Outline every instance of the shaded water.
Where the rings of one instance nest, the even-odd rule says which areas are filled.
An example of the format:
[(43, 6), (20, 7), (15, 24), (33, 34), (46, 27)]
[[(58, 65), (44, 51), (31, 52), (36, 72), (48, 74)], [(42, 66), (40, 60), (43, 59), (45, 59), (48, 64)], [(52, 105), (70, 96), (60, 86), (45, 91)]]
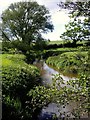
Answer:
[[(53, 75), (60, 74), (61, 78), (62, 77), (64, 81), (65, 82), (71, 79), (75, 79), (74, 75), (73, 77), (63, 76), (65, 75), (61, 74), (57, 71), (50, 67), (42, 60), (38, 62), (34, 62), (34, 65), (38, 67), (41, 73), (42, 82), (42, 86), (43, 84), (45, 86), (49, 84), (50, 86), (52, 83), (52, 81)], [(64, 112), (68, 114), (69, 113), (70, 114), (74, 107), (75, 109), (78, 103), (71, 103), (64, 108), (63, 107), (63, 106), (58, 105), (55, 103), (50, 103), (48, 106), (43, 108), (42, 110), (42, 114), (45, 113), (55, 113), (57, 116), (58, 118), (60, 114), (60, 112), (63, 113), (64, 113)]]

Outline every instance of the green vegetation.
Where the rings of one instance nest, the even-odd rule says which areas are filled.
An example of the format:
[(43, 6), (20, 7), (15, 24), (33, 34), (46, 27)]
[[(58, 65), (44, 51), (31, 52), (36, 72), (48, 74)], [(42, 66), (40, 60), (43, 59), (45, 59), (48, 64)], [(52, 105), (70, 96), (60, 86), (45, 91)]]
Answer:
[(1, 56), (0, 54), (0, 59), (2, 56), (2, 66), (7, 66), (7, 67), (11, 66), (16, 67), (26, 64), (24, 61), (25, 61), (25, 56), (21, 54), (13, 54), (15, 55), (11, 54), (2, 54)]
[[(61, 35), (61, 38), (65, 40), (70, 40), (68, 41), (72, 40), (74, 45), (76, 45), (77, 41), (82, 41), (89, 40), (90, 42), (90, 23), (89, 25), (90, 21), (90, 17), (89, 16), (90, 12), (88, 10), (90, 7), (87, 5), (90, 4), (90, 1), (82, 2), (74, 2), (76, 3), (69, 1), (67, 2), (62, 2), (60, 3), (60, 7), (64, 9), (68, 9), (69, 10), (70, 18), (71, 19), (69, 23), (66, 25), (65, 26), (66, 31)], [(83, 19), (83, 20), (80, 18), (82, 15)]]
[[(23, 119), (28, 118), (27, 114), (28, 111), (26, 109), (26, 103), (25, 103), (29, 98), (27, 97), (27, 93), (34, 87), (38, 85), (40, 85), (40, 77), (39, 70), (35, 67), (31, 65), (29, 65), (23, 60), (25, 60), (25, 56), (20, 54), (14, 54), (16, 55), (8, 54), (2, 54), (1, 56), (0, 54), (0, 59), (2, 56), (2, 79), (3, 83), (2, 81), (3, 97), (3, 119), (5, 118), (10, 119), (14, 116), (16, 118), (12, 118), (15, 120), (17, 117), (17, 119), (21, 119), (21, 118), (24, 112), (24, 114), (25, 114)], [(30, 117), (33, 115), (29, 114), (31, 115)], [(26, 110), (27, 112), (25, 112)]]
[(78, 52), (66, 52), (61, 54), (57, 56), (49, 57), (46, 61), (46, 63), (58, 69), (58, 70), (64, 72), (62, 73), (71, 74), (69, 73), (78, 74), (82, 69), (82, 67), (85, 61), (85, 59), (89, 59), (87, 57), (87, 52), (80, 52), (76, 51)]
[(62, 40), (57, 40), (55, 41), (50, 41), (47, 43), (52, 44), (63, 44), (65, 42)]
[[(44, 43), (45, 39), (43, 38), (41, 33), (46, 33), (53, 30), (53, 26), (50, 20), (50, 15), (48, 9), (46, 9), (46, 7), (42, 5), (40, 5), (35, 1), (31, 1), (27, 2), (26, 1), (22, 2), (12, 3), (2, 14), (2, 27), (1, 29), (3, 34), (2, 35), (4, 41), (13, 41), (15, 40), (19, 42), (16, 44), (21, 44), (19, 45), (23, 46), (22, 52), (25, 54), (27, 54), (28, 51), (30, 54), (30, 51), (28, 50), (32, 49), (33, 45), (37, 47), (37, 46), (41, 46), (42, 47), (40, 44)], [(25, 49), (24, 45), (27, 46)]]
[[(64, 112), (59, 111), (60, 120), (63, 113), (67, 119), (72, 115), (78, 119), (86, 113), (90, 116), (90, 81), (90, 46), (89, 48), (90, 42), (90, 16), (89, 18), (90, 13), (89, 8), (90, 10), (90, 1), (84, 2), (78, 2), (74, 3), (67, 2), (65, 3), (61, 2), (61, 7), (65, 9), (70, 9), (71, 18), (73, 18), (66, 27), (66, 32), (63, 33), (61, 37), (65, 40), (63, 41), (58, 41), (46, 42), (41, 33), (46, 33), (53, 30), (53, 26), (50, 20), (49, 12), (44, 6), (40, 5), (36, 2), (31, 2), (33, 1), (27, 2), (20, 2), (12, 4), (2, 13), (2, 22), (0, 28), (2, 32), (1, 37), (2, 35), (2, 45), (0, 44), (0, 51), (2, 48), (2, 56), (0, 53), (0, 62), (2, 62), (2, 109), (2, 114), (3, 120), (37, 120), (37, 117), (41, 111), (43, 107), (47, 106), (49, 103), (54, 102), (60, 105), (64, 108), (69, 104), (73, 103), (77, 103), (77, 107), (72, 109), (74, 110), (68, 114)], [(65, 82), (60, 76), (61, 75), (57, 75), (53, 78), (53, 85), (46, 87), (41, 85), (41, 80), (39, 70), (35, 66), (31, 65), (36, 58), (40, 59), (43, 58), (45, 59), (47, 64), (54, 67), (63, 73), (68, 74), (72, 73), (79, 76), (74, 80), (70, 80)], [(82, 22), (79, 18), (81, 16), (85, 17)], [(1, 96), (1, 90), (0, 93)], [(1, 67), (0, 70), (1, 72)]]
[[(70, 40), (57, 40), (53, 41), (49, 41), (48, 44), (50, 45), (57, 44), (58, 45), (63, 44), (63, 45), (68, 42), (72, 43), (74, 41)], [(90, 41), (77, 41), (77, 44), (79, 44), (83, 45), (88, 43)]]
[[(74, 80), (70, 80), (66, 82), (59, 76), (61, 75), (56, 75), (53, 79), (53, 83), (50, 88), (47, 88), (43, 86), (35, 87), (35, 89), (33, 89), (27, 94), (31, 97), (32, 95), (32, 99), (31, 101), (33, 104), (33, 108), (32, 108), (35, 112), (36, 108), (40, 107), (44, 105), (46, 106), (49, 102), (50, 102), (54, 103), (53, 102), (58, 104), (58, 107), (60, 104), (60, 107), (58, 111), (59, 113), (59, 118), (62, 120), (62, 115), (64, 115), (64, 117), (70, 119), (70, 116), (73, 116), (74, 119), (79, 119), (85, 115), (89, 113), (90, 108), (89, 97), (88, 93), (90, 89), (87, 83), (89, 77), (86, 77), (88, 76), (82, 74), (79, 78)], [(67, 112), (68, 111), (65, 112), (61, 110), (61, 105), (63, 109), (64, 108), (69, 105), (71, 105), (73, 104), (72, 103), (77, 105), (75, 106), (73, 106), (73, 111), (69, 111)], [(39, 104), (36, 103), (39, 101)], [(71, 86), (69, 87), (66, 86)], [(61, 88), (59, 89), (56, 88)]]
[[(65, 52), (74, 52), (78, 50), (77, 48), (58, 48), (54, 49), (44, 50), (42, 55), (44, 59), (46, 59), (51, 56), (55, 56), (61, 54)], [(81, 47), (80, 49), (82, 49)]]

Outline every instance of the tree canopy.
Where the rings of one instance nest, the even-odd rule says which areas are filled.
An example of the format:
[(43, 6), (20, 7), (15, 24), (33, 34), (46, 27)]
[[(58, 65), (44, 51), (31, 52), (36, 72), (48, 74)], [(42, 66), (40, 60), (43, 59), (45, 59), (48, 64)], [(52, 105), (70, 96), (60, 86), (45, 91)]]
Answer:
[(40, 5), (36, 2), (31, 2), (31, 1), (29, 2), (20, 2), (11, 4), (2, 14), (2, 21), (3, 25), (2, 29), (5, 34), (7, 35), (10, 40), (12, 40), (16, 39), (22, 41), (23, 43), (27, 43), (29, 46), (32, 41), (35, 42), (39, 39), (43, 38), (42, 37), (41, 33), (48, 33), (46, 32), (51, 31), (53, 30), (53, 26), (50, 20), (50, 18), (49, 11), (44, 7), (46, 6)]
[(66, 0), (65, 2), (61, 2), (58, 4), (61, 9), (65, 9), (69, 10), (69, 14), (72, 14), (74, 18), (75, 17), (84, 16), (86, 17), (87, 15), (89, 18), (90, 12), (90, 1), (88, 0), (84, 1), (80, 1), (76, 0), (77, 1), (71, 0)]
[(89, 17), (90, 13), (90, 1), (80, 2), (81, 1), (72, 2), (68, 1), (70, 2), (60, 2), (59, 6), (61, 6), (59, 7), (65, 9), (69, 10), (70, 18), (73, 20), (69, 22), (68, 25), (65, 26), (66, 30), (61, 36), (61, 38), (65, 39), (66, 40), (73, 40), (73, 41), (76, 45), (76, 42), (80, 40), (80, 41), (83, 40), (90, 40), (90, 15)]

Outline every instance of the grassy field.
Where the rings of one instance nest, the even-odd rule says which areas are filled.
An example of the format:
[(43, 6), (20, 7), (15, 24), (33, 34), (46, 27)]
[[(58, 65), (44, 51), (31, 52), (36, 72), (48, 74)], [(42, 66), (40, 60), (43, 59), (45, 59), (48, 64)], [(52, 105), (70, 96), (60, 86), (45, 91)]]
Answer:
[(50, 41), (49, 44), (62, 44), (66, 41), (57, 40), (55, 41)]
[(2, 56), (2, 66), (9, 66), (9, 65), (13, 67), (21, 66), (22, 65), (27, 64), (23, 61), (25, 60), (25, 56), (21, 54), (14, 54), (16, 55), (10, 54), (4, 54), (0, 55), (0, 60)]
[(86, 47), (81, 47), (83, 46), (79, 47), (69, 48), (68, 47), (58, 48), (46, 50), (44, 51), (44, 55), (43, 55), (46, 60), (48, 57), (55, 56), (59, 55), (66, 52), (78, 52), (76, 51), (81, 52), (89, 51), (87, 50), (90, 48)]
[[(72, 41), (60, 40), (56, 40), (54, 41), (50, 41), (49, 44), (53, 45), (54, 44), (58, 44), (56, 45), (60, 44), (63, 44), (68, 42), (72, 42)], [(88, 42), (89, 41), (78, 41), (77, 44), (84, 44)]]

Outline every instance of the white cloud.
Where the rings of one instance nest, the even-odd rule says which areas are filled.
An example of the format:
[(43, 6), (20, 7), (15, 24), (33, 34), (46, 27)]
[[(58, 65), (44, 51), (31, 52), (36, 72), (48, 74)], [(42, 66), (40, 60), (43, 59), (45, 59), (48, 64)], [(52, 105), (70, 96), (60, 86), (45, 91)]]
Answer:
[(60, 36), (65, 30), (65, 24), (67, 24), (69, 22), (70, 18), (68, 17), (68, 13), (67, 15), (65, 11), (58, 11), (57, 8), (55, 12), (55, 10), (53, 11), (51, 11), (52, 21), (52, 22), (54, 26), (54, 31), (43, 36), (46, 38), (52, 40), (60, 40)]
[(53, 41), (54, 40), (61, 40), (60, 37), (60, 36), (65, 30), (65, 29), (64, 25), (60, 24), (56, 26), (55, 27), (54, 31), (47, 34), (42, 35), (47, 39), (49, 39)]
[(65, 14), (65, 11), (57, 11), (53, 13), (53, 11), (51, 15), (52, 15), (52, 19), (54, 24), (59, 24), (60, 23), (64, 24), (68, 22), (69, 20), (69, 18), (67, 14)]

